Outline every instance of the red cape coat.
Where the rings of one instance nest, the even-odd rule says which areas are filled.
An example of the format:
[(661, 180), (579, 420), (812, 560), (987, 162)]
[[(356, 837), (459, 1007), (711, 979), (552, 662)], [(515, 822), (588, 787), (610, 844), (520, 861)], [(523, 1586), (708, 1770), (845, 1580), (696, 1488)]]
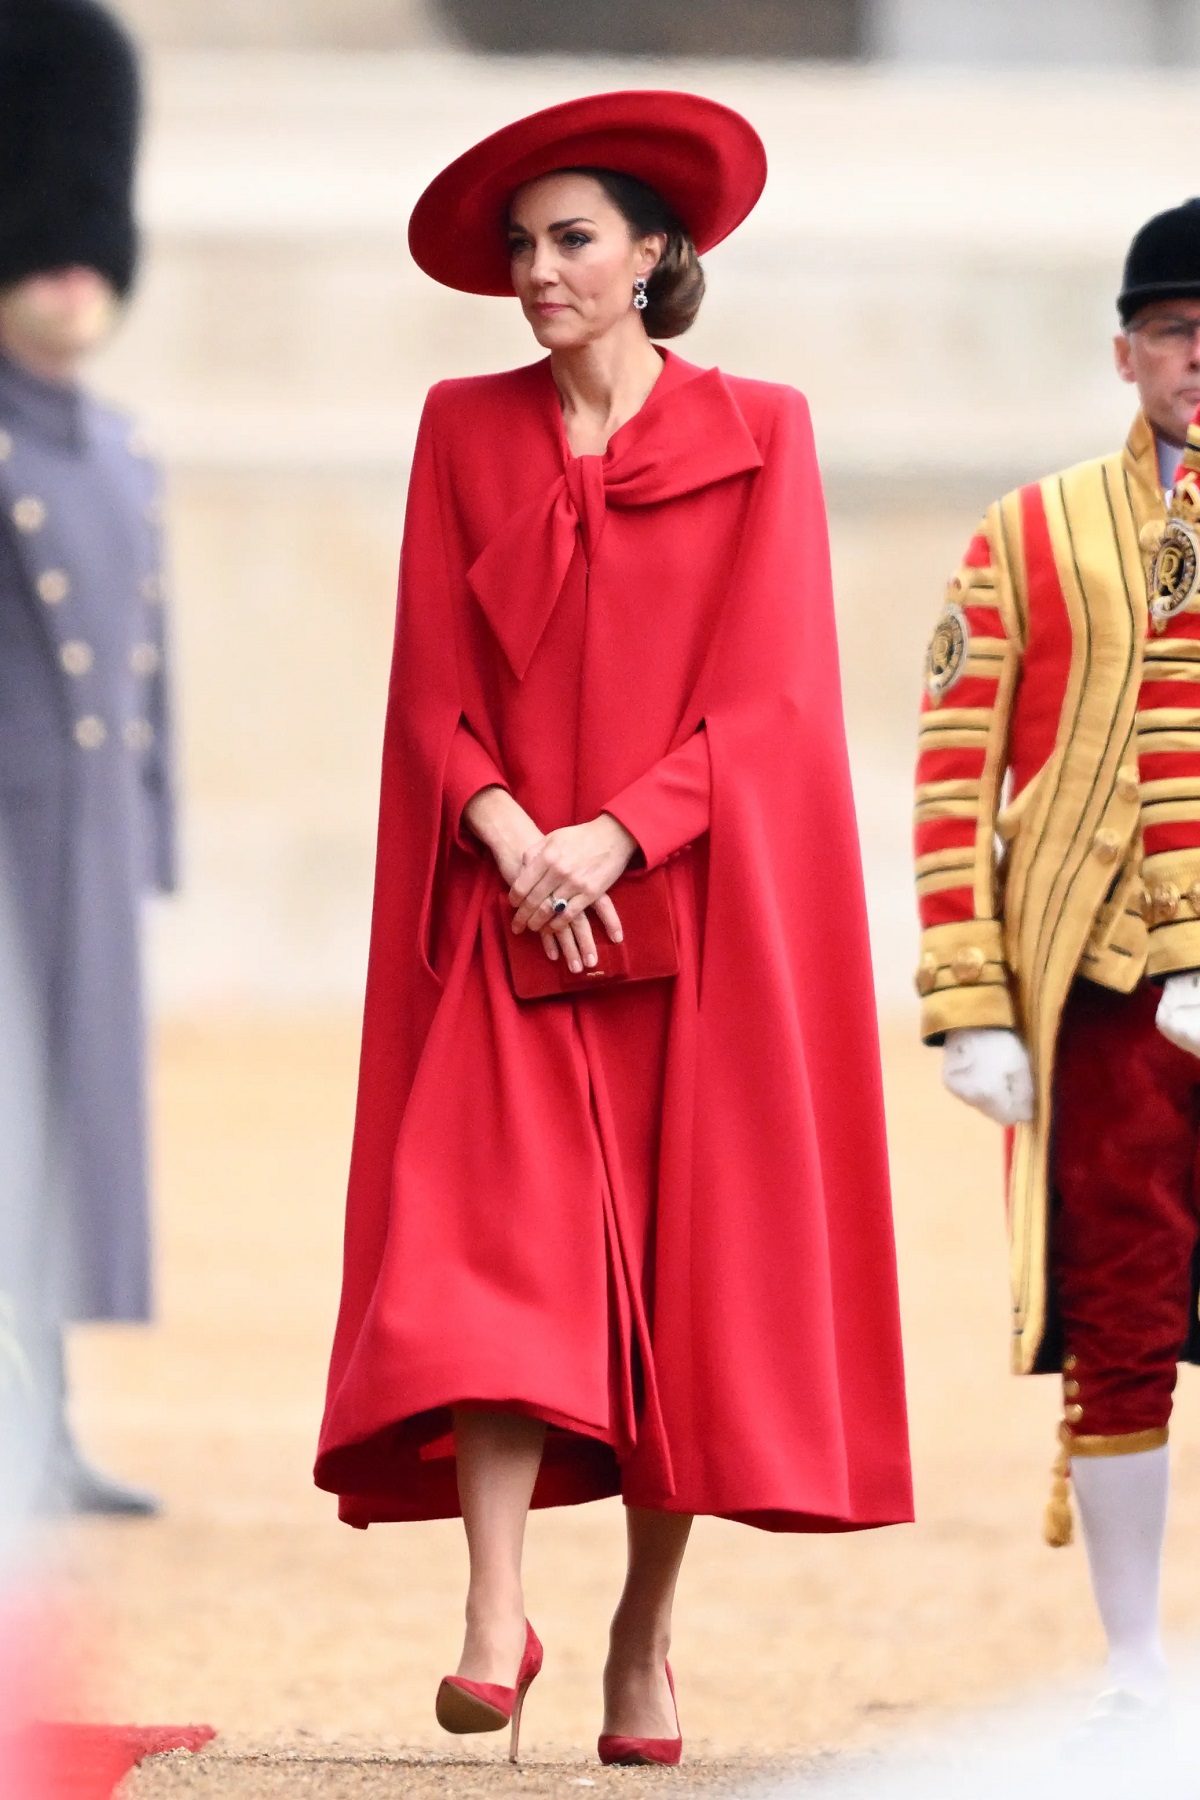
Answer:
[[(774, 1530), (844, 1530), (910, 1519), (911, 1489), (878, 1049), (858, 848), (844, 739), (823, 505), (806, 404), (794, 390), (698, 370), (670, 353), (650, 398), (599, 458), (570, 456), (549, 364), (434, 387), (424, 410), (411, 480), (384, 754), (376, 886), (340, 1307), (316, 1474), (352, 1525), (458, 1513), (449, 1406), (470, 1400), (534, 1414), (551, 1424), (535, 1506), (623, 1494), (629, 1504), (729, 1516)], [(509, 988), (493, 860), (459, 827), (462, 805), (487, 781), (503, 781), (545, 830), (611, 810), (636, 836), (649, 866), (667, 863), (682, 940), (677, 979), (523, 1006)]]

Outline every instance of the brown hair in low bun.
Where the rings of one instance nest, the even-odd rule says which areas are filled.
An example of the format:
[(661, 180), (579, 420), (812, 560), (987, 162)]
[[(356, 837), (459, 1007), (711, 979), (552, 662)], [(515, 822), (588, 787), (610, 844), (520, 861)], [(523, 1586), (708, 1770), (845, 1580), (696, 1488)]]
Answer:
[(648, 336), (655, 339), (675, 338), (686, 332), (695, 321), (705, 292), (705, 275), (690, 234), (663, 198), (647, 184), (627, 174), (601, 168), (580, 168), (563, 172), (588, 176), (596, 181), (624, 218), (634, 239), (657, 234), (667, 238), (663, 254), (647, 281), (647, 305), (641, 315)]

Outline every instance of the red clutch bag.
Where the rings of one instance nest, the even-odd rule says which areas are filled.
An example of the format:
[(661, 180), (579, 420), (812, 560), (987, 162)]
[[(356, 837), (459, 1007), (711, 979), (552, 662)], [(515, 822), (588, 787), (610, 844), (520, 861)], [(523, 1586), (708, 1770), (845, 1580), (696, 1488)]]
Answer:
[(503, 912), (503, 932), (513, 989), (519, 1000), (531, 1001), (603, 989), (632, 982), (674, 977), (679, 969), (678, 943), (670, 887), (664, 867), (647, 873), (622, 876), (609, 891), (624, 931), (621, 943), (613, 943), (593, 913), (591, 920), (598, 958), (598, 966), (573, 974), (562, 955), (554, 962), (547, 957), (539, 933), (527, 931), (516, 936), (511, 929), (513, 911), (506, 892), (498, 896)]

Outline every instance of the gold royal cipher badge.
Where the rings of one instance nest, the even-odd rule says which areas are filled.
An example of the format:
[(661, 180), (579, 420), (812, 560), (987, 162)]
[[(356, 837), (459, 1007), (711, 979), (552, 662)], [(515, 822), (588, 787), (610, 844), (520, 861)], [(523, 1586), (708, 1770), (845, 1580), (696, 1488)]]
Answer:
[(1200, 589), (1200, 463), (1189, 430), (1189, 443), (1171, 500), (1170, 514), (1150, 566), (1150, 618), (1155, 632), (1162, 632), (1171, 618), (1190, 604)]
[[(962, 678), (969, 656), (970, 632), (965, 612), (956, 600), (948, 598), (944, 611), (936, 626), (928, 651), (926, 663), (926, 687), (932, 701), (936, 704)], [(952, 585), (951, 592), (960, 591), (957, 583)]]
[(1172, 518), (1168, 522), (1152, 563), (1150, 585), (1150, 614), (1155, 631), (1162, 632), (1171, 618), (1192, 602), (1200, 589), (1200, 535), (1195, 526), (1179, 518)]

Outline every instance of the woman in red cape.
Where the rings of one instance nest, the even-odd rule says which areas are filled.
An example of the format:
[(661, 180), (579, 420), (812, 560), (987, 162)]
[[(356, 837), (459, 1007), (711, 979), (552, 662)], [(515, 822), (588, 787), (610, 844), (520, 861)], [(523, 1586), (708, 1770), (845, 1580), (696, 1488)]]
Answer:
[[(434, 386), (424, 410), (412, 471), (384, 752), (377, 874), (341, 1303), (316, 1475), (351, 1525), (463, 1515), (471, 1562), (464, 1659), (439, 1692), (438, 1717), (452, 1730), (494, 1729), (516, 1715), (541, 1655), (523, 1611), (519, 1561), (527, 1510), (619, 1494), (628, 1508), (629, 1564), (605, 1673), (604, 1760), (677, 1760), (680, 1740), (666, 1662), (674, 1586), (693, 1513), (716, 1514), (774, 1531), (845, 1531), (910, 1519), (911, 1495), (878, 1051), (859, 858), (842, 722), (824, 512), (807, 407), (795, 390), (697, 368), (651, 342), (687, 329), (704, 288), (698, 257), (750, 211), (766, 177), (762, 144), (736, 112), (686, 94), (596, 95), (526, 119), (478, 145), (436, 179), (414, 211), (409, 240), (419, 264), (447, 286), (517, 296), (548, 358), (527, 368)], [(678, 973), (539, 1000), (517, 998), (509, 950), (560, 963), (582, 987), (621, 931), (613, 882), (662, 868), (674, 916)]]

